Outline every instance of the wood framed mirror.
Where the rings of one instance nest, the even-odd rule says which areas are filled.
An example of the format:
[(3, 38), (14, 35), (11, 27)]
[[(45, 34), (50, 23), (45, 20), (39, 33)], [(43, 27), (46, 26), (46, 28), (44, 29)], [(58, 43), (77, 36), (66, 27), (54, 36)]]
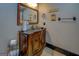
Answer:
[(31, 24), (38, 24), (38, 20), (40, 20), (38, 18), (39, 14), (37, 9), (32, 8), (28, 6), (26, 5), (28, 4), (18, 3), (17, 8), (17, 25), (22, 25), (23, 23), (23, 21), (28, 21), (30, 25)]

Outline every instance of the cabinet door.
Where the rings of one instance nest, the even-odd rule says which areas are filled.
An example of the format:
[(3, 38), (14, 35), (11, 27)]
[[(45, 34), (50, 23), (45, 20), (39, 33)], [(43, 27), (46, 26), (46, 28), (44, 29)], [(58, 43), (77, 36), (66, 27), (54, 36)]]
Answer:
[(32, 37), (33, 49), (33, 54), (38, 53), (38, 52), (40, 49), (40, 41), (41, 37), (39, 36), (41, 36), (41, 32), (40, 31), (38, 32), (33, 33)]

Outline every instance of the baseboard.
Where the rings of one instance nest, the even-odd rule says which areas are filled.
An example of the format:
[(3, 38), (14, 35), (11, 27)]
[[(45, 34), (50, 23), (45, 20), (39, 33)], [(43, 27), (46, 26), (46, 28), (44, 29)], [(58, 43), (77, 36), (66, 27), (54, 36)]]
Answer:
[(79, 56), (79, 55), (66, 50), (56, 46), (52, 45), (48, 43), (46, 43), (46, 47), (50, 48), (51, 49), (55, 50), (67, 56)]

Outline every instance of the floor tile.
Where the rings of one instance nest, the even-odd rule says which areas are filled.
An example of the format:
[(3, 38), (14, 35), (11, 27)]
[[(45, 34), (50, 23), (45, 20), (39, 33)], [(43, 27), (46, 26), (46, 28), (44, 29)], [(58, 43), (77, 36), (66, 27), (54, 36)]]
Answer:
[(45, 47), (41, 56), (65, 56), (65, 55), (57, 51), (51, 49), (47, 47)]

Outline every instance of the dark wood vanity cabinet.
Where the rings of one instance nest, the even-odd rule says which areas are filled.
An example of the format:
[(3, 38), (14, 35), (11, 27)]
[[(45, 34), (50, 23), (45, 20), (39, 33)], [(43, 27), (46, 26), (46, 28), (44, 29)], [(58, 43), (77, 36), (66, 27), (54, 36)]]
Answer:
[(31, 31), (28, 32), (26, 32), (20, 31), (19, 34), (19, 51), (20, 55), (24, 55), (23, 56), (25, 55), (28, 56), (32, 56), (36, 55), (34, 56), (38, 55), (36, 56), (41, 55), (42, 52), (45, 46), (45, 37), (46, 29), (42, 28), (44, 29), (40, 29), (29, 32)]

